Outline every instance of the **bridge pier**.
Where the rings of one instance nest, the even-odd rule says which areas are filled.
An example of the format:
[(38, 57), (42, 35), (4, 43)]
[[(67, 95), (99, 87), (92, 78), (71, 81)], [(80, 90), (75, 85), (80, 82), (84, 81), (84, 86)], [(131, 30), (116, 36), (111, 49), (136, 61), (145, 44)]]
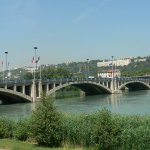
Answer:
[(114, 92), (114, 80), (112, 78), (111, 85), (111, 89), (113, 95)]
[(42, 90), (42, 80), (40, 79), (38, 83), (39, 93), (39, 98), (41, 98)]
[(33, 80), (31, 94), (32, 92), (32, 102), (35, 102), (36, 100), (36, 85), (35, 80)]
[(16, 84), (14, 84), (13, 89), (15, 91), (17, 91), (17, 87)]
[(4, 88), (7, 89), (7, 85), (6, 83)]
[(23, 84), (22, 87), (22, 93), (25, 94), (25, 84)]
[(49, 81), (46, 85), (46, 93), (48, 93), (49, 89)]
[(112, 94), (122, 94), (122, 90), (114, 90), (114, 93)]

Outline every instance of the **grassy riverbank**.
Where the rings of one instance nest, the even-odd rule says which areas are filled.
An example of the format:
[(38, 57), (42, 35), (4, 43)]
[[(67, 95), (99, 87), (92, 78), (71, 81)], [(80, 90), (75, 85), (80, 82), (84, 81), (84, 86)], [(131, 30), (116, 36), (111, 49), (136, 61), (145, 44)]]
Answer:
[[(137, 150), (150, 149), (150, 115), (141, 116), (139, 115), (123, 116), (125, 115), (112, 114), (109, 110), (105, 109), (100, 111), (89, 114), (74, 115), (66, 113), (67, 114), (61, 114), (53, 105), (53, 101), (48, 97), (43, 97), (42, 101), (38, 105), (30, 118), (20, 120), (16, 122), (7, 118), (0, 117), (0, 139), (4, 139), (0, 143), (0, 147), (5, 148), (15, 148), (19, 150), (26, 150), (25, 148), (33, 150), (43, 150), (43, 148), (38, 146), (45, 146), (53, 148), (53, 147), (57, 147), (57, 150), (66, 149), (70, 150), (72, 149), (83, 150), (87, 148), (90, 150), (92, 149), (90, 147), (97, 150), (114, 150), (118, 149), (122, 150), (135, 149)], [(12, 139), (12, 141), (8, 140), (4, 140), (6, 139)], [(22, 143), (18, 141), (25, 141)], [(31, 143), (38, 143), (36, 145)], [(24, 145), (22, 148), (19, 146)]]
[[(68, 146), (67, 145), (62, 148), (52, 148), (44, 147), (40, 147), (36, 144), (29, 142), (24, 142), (16, 140), (8, 139), (1, 139), (0, 142), (0, 150), (2, 149), (7, 150), (88, 150), (88, 149), (80, 148), (72, 148)], [(93, 149), (91, 148), (89, 149), (89, 150)]]

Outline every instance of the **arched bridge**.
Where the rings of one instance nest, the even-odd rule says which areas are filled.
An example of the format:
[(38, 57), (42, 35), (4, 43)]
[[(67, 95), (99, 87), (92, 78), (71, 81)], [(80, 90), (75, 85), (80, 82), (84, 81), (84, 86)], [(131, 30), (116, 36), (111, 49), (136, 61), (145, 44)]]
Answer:
[(132, 77), (111, 78), (103, 78), (83, 79), (75, 78), (67, 79), (69, 78), (63, 79), (57, 79), (37, 80), (27, 80), (29, 81), (24, 80), (20, 81), (21, 80), (16, 80), (0, 81), (0, 102), (2, 101), (5, 103), (27, 102), (35, 102), (40, 96), (42, 92), (43, 91), (44, 91), (49, 95), (50, 95), (63, 88), (71, 85), (77, 87), (82, 90), (85, 94), (86, 95), (107, 94), (111, 94), (120, 93), (122, 90), (127, 89), (130, 91), (137, 90), (149, 90), (150, 88), (150, 77), (146, 75), (146, 77)]

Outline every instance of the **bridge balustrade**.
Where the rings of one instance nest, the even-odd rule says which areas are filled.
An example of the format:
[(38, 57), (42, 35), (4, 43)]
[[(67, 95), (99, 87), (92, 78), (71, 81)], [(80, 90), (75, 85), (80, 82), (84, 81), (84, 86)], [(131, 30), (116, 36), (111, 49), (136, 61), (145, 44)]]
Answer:
[[(33, 102), (35, 99), (35, 98), (39, 97), (41, 92), (45, 90), (47, 92), (51, 90), (52, 90), (52, 92), (66, 86), (74, 84), (83, 84), (82, 88), (85, 87), (88, 89), (93, 88), (92, 91), (93, 90), (95, 85), (100, 87), (101, 88), (106, 90), (110, 92), (108, 93), (113, 93), (118, 90), (118, 91), (124, 86), (131, 83), (138, 82), (139, 80), (139, 84), (143, 84), (143, 85), (147, 86), (148, 89), (150, 89), (150, 77), (148, 78), (147, 76), (146, 78), (142, 77), (114, 77), (113, 79), (111, 78), (52, 78), (40, 80), (39, 79), (33, 80), (0, 80), (0, 86), (2, 91), (5, 90), (9, 90), (7, 91), (9, 94), (11, 93), (15, 95), (16, 93), (16, 95), (20, 92), (22, 97), (25, 96), (29, 96), (28, 100), (29, 99), (34, 99)], [(85, 83), (89, 83), (88, 85)], [(85, 86), (89, 86), (88, 88)]]

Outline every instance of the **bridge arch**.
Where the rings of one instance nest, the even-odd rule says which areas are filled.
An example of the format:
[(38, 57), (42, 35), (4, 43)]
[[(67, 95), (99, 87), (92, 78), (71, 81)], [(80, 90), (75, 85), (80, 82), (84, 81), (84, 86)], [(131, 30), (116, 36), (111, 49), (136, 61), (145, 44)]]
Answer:
[(91, 82), (92, 83), (88, 82), (68, 82), (70, 83), (66, 83), (58, 86), (52, 89), (48, 92), (48, 95), (50, 95), (55, 92), (63, 88), (71, 85), (76, 87), (80, 89), (85, 92), (86, 95), (91, 95), (106, 94), (111, 94), (112, 92), (110, 89), (105, 86), (104, 86), (100, 84)]
[(127, 82), (121, 85), (118, 90), (121, 90), (126, 87), (130, 90), (129, 91), (143, 90), (147, 90), (150, 89), (150, 85), (147, 84), (147, 83), (140, 81), (130, 81), (128, 82)]
[(20, 102), (18, 103), (28, 102), (32, 102), (32, 98), (29, 96), (16, 91), (10, 90), (11, 89), (0, 88), (0, 101), (4, 104), (16, 103)]

